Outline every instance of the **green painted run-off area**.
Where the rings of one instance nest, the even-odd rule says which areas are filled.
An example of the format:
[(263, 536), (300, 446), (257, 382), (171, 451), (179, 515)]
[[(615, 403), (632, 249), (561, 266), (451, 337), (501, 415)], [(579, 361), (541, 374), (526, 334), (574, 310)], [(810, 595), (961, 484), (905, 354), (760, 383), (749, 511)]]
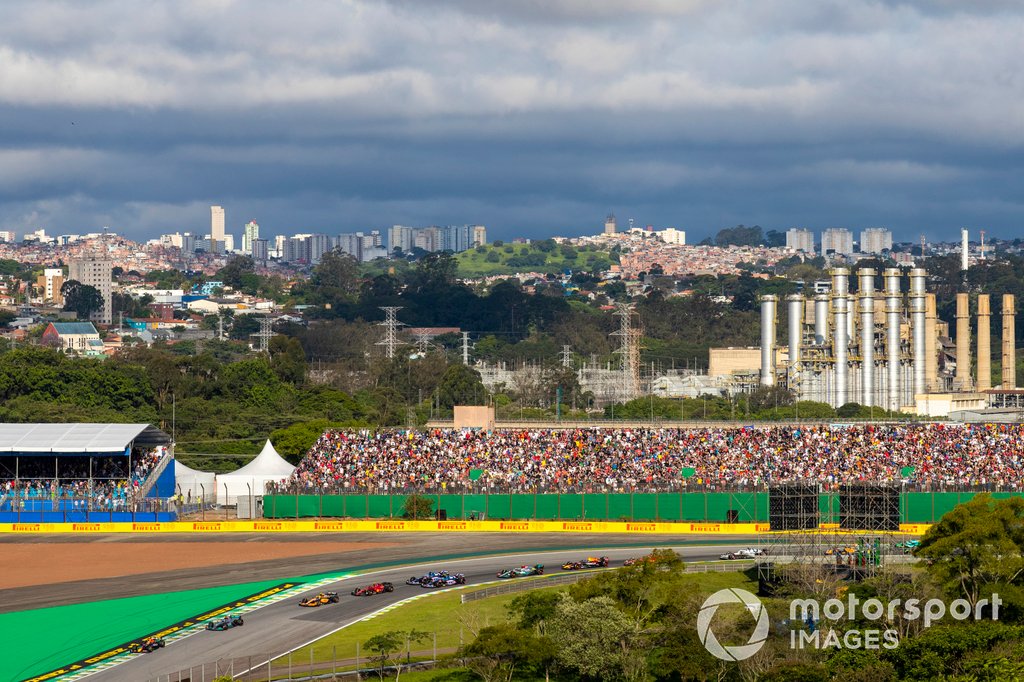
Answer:
[(175, 623), (280, 584), (281, 579), (220, 587), (173, 592), (0, 614), (0, 637), (4, 654), (0, 659), (0, 680), (20, 680), (48, 672), (74, 661), (100, 653)]

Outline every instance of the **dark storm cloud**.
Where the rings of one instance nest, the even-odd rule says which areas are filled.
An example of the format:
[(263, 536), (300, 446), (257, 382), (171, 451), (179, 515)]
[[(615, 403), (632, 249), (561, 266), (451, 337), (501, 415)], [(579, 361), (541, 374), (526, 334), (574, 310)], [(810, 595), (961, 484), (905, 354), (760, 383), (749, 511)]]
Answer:
[(156, 4), (110, 0), (103, 2), (10, 2), (0, 6), (0, 229), (78, 232), (106, 225), (131, 236), (148, 237), (167, 230), (205, 231), (210, 203), (225, 205), (233, 232), (252, 217), (271, 232), (371, 230), (393, 224), (485, 222), (497, 238), (596, 231), (607, 210), (642, 223), (686, 228), (694, 238), (738, 222), (776, 228), (889, 225), (903, 238), (955, 238), (961, 224), (1012, 237), (1021, 223), (1024, 132), (1023, 11), (1010, 2), (948, 3), (863, 0), (713, 2), (701, 0), (599, 0), (300, 2), (192, 1)]

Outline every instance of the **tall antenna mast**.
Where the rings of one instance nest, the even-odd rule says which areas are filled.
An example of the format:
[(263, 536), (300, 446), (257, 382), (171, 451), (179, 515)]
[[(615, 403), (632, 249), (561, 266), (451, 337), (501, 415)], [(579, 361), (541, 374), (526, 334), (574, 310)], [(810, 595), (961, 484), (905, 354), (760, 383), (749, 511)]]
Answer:
[(572, 359), (571, 346), (567, 344), (563, 345), (562, 352), (561, 351), (562, 365), (565, 367), (571, 367)]
[(397, 320), (397, 313), (403, 307), (390, 306), (379, 308), (384, 311), (386, 316), (383, 322), (378, 323), (378, 326), (383, 326), (385, 329), (385, 335), (383, 340), (376, 343), (375, 345), (384, 346), (386, 357), (390, 359), (394, 358), (396, 348), (400, 343), (397, 337), (398, 328), (404, 324)]
[(461, 331), (462, 337), (462, 360), (464, 365), (469, 365), (469, 351), (470, 347), (469, 340), (469, 332)]

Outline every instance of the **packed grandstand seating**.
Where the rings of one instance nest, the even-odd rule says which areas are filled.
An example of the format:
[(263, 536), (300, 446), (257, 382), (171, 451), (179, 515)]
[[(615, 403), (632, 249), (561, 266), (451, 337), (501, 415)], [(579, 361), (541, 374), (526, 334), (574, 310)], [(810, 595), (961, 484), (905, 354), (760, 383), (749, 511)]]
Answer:
[(165, 447), (158, 447), (153, 450), (133, 457), (129, 473), (127, 456), (80, 457), (24, 456), (18, 458), (16, 472), (6, 464), (0, 482), (0, 510), (16, 511), (16, 504), (24, 509), (27, 505), (38, 506), (38, 502), (50, 500), (54, 509), (127, 511), (139, 502), (139, 492), (150, 473), (166, 453)]
[(715, 491), (764, 488), (772, 483), (799, 480), (819, 481), (826, 490), (861, 481), (899, 482), (914, 490), (974, 489), (1024, 490), (1024, 426), (995, 425), (914, 424), (910, 425), (839, 425), (685, 429), (667, 428), (466, 431), (434, 429), (422, 431), (328, 431), (316, 442), (289, 479), (273, 489), (279, 492), (401, 493), (405, 492), (460, 493)]

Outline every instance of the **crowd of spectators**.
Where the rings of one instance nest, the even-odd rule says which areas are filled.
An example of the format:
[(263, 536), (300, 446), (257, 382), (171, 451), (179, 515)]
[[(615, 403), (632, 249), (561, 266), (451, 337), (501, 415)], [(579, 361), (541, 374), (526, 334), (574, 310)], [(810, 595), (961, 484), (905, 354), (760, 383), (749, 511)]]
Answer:
[(127, 511), (138, 503), (141, 490), (149, 475), (166, 453), (165, 448), (159, 447), (151, 451), (135, 455), (130, 462), (126, 456), (112, 456), (89, 457), (82, 456), (54, 457), (27, 456), (18, 458), (17, 471), (6, 471), (4, 479), (0, 480), (0, 510), (15, 510), (17, 506), (33, 500), (51, 500), (54, 509), (118, 511)]
[(856, 482), (897, 482), (917, 490), (969, 489), (1024, 490), (1024, 427), (1017, 425), (916, 424), (912, 425), (792, 426), (681, 429), (675, 428), (525, 429), (486, 431), (435, 429), (420, 431), (326, 431), (278, 491), (300, 492), (383, 493), (423, 492), (436, 493), (485, 492), (494, 493), (700, 491), (755, 489), (782, 482), (814, 481), (829, 489)]

